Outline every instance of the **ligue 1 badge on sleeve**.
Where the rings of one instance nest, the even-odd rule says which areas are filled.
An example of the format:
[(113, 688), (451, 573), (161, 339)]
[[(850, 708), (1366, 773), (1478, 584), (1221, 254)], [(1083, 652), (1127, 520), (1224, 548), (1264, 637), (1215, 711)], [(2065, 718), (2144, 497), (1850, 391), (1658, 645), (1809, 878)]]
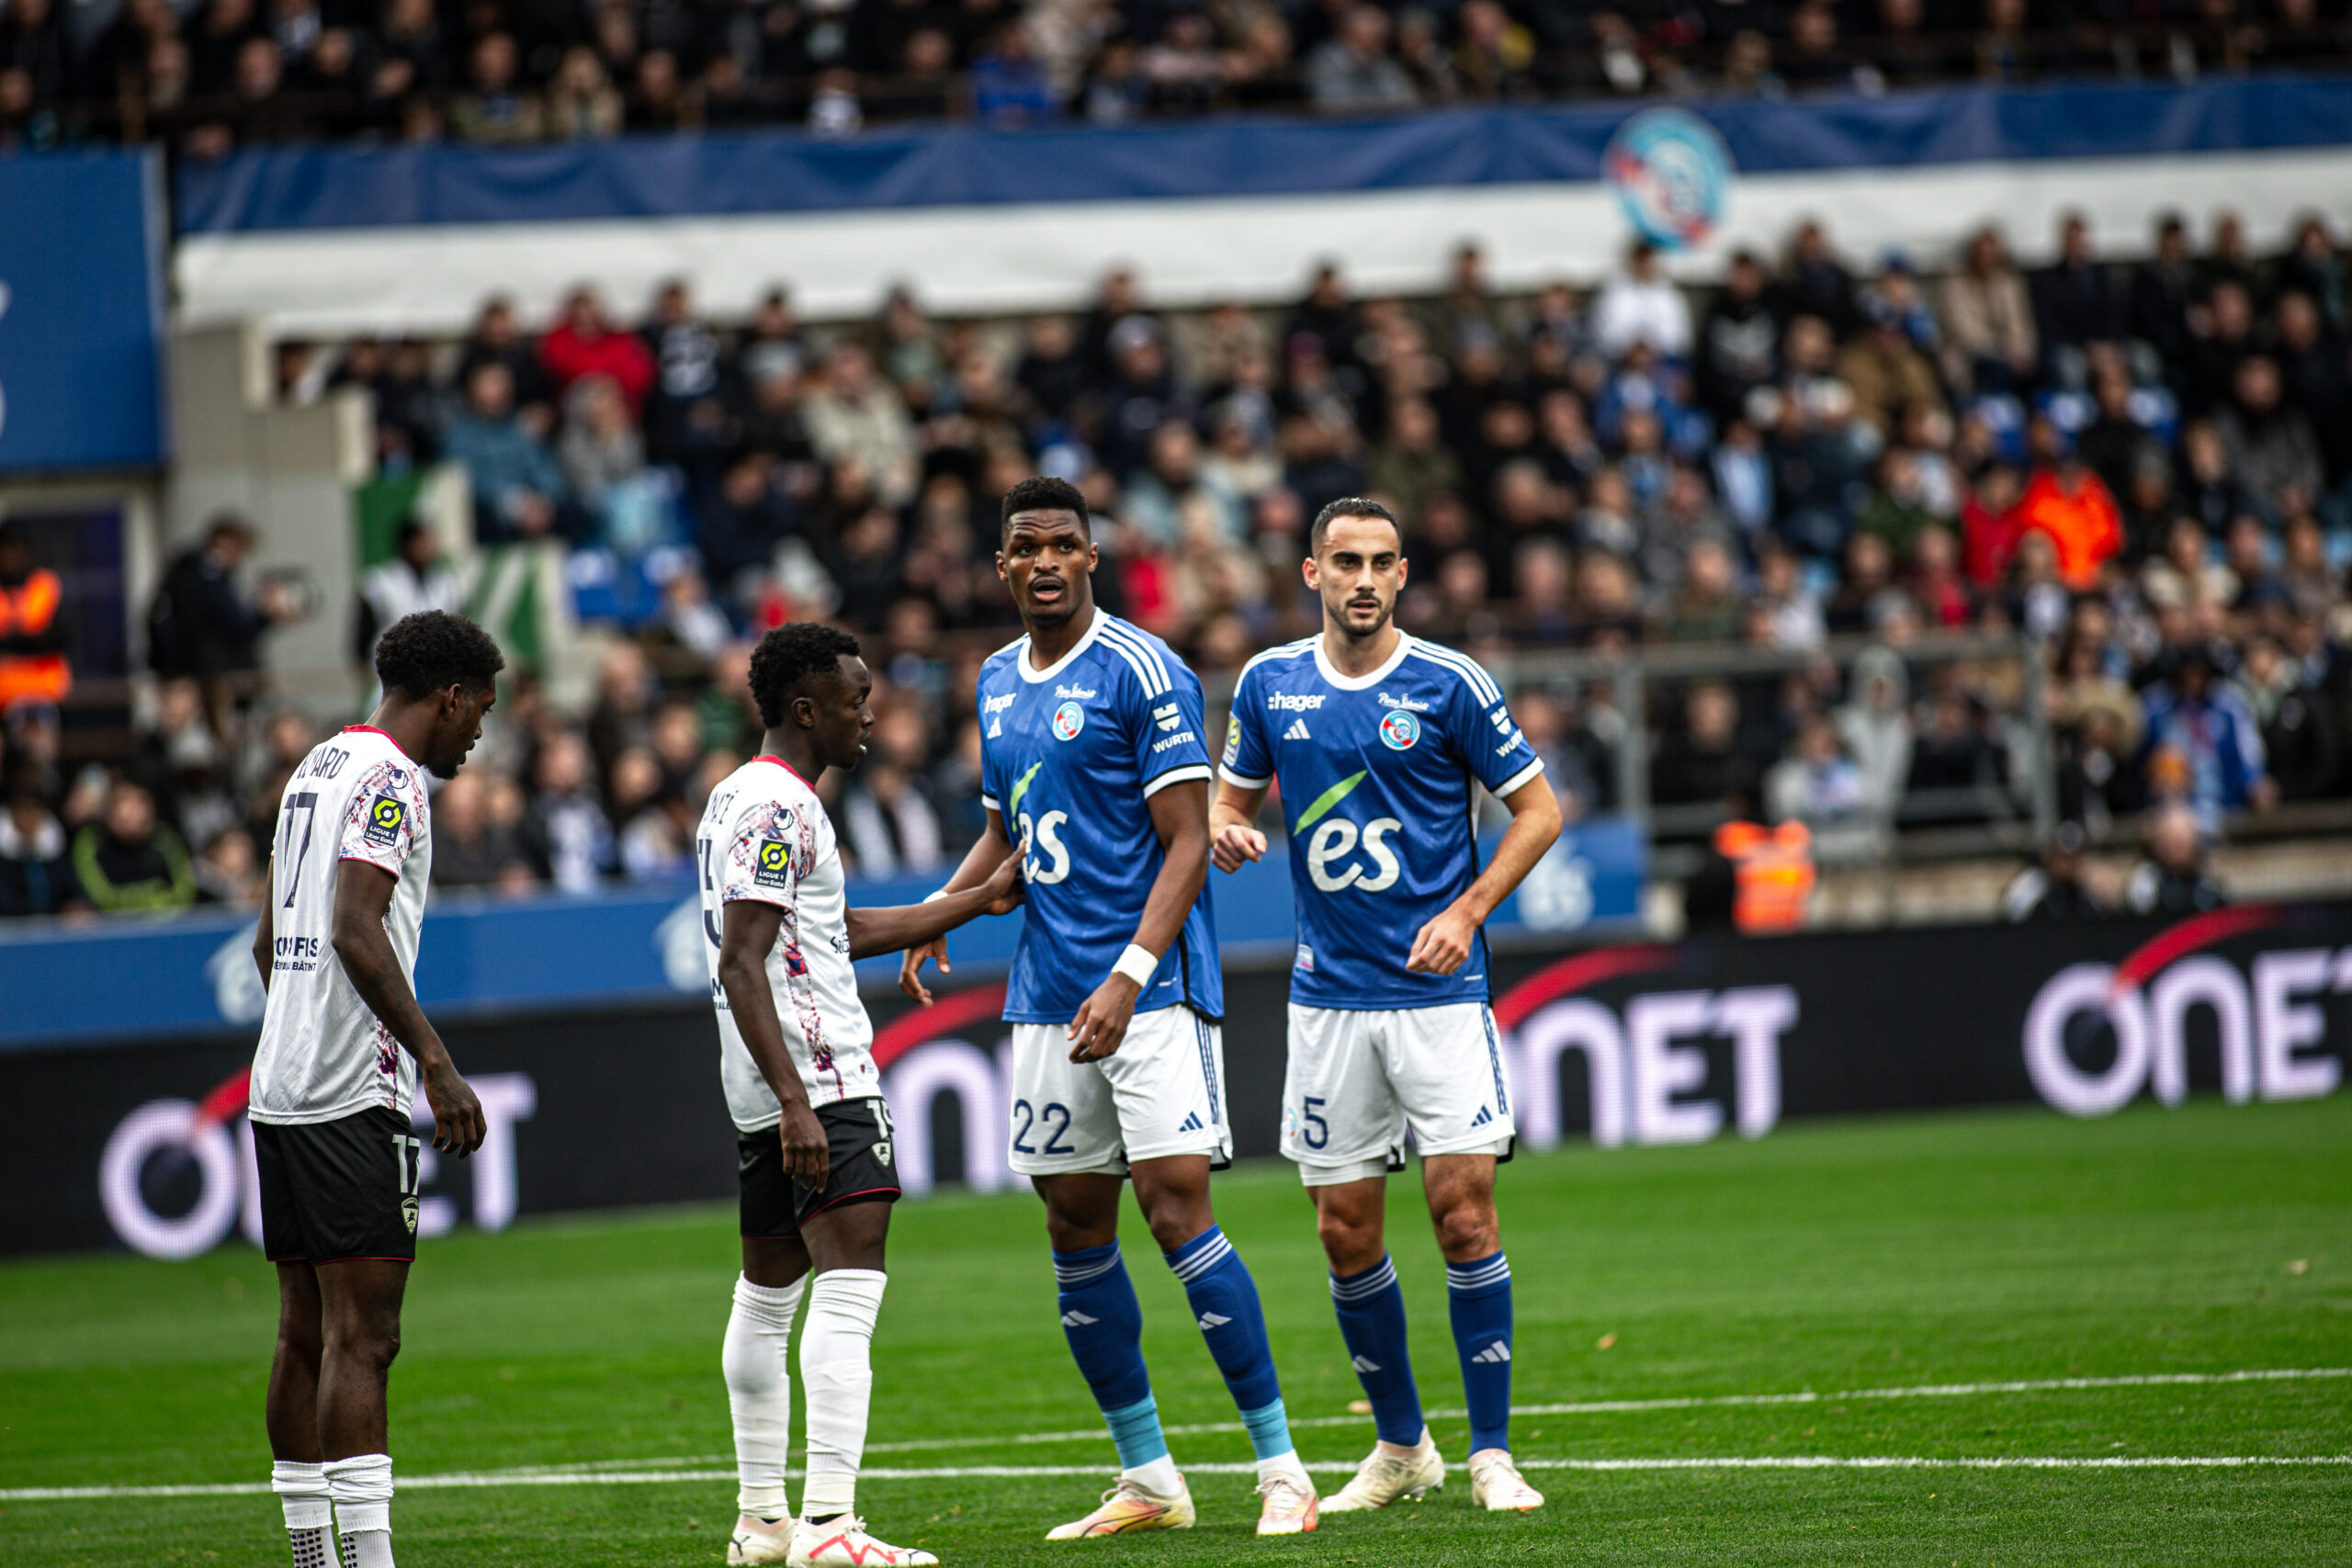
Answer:
[(1603, 154), (1603, 169), (1630, 222), (1642, 238), (1664, 250), (1686, 250), (1703, 245), (1724, 220), (1736, 165), (1726, 143), (1710, 122), (1685, 109), (1661, 107), (1634, 114), (1613, 134)]
[(367, 842), (379, 846), (389, 846), (396, 842), (406, 818), (406, 804), (395, 796), (379, 795), (369, 806), (368, 823), (362, 835)]
[(1052, 729), (1057, 739), (1065, 742), (1074, 739), (1083, 730), (1085, 719), (1084, 708), (1075, 700), (1064, 702), (1056, 711), (1052, 720)]

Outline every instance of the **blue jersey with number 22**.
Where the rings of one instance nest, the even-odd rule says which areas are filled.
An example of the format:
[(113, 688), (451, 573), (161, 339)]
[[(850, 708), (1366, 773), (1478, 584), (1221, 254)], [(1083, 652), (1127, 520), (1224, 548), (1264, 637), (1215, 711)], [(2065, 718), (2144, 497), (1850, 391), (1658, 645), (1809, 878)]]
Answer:
[(1234, 701), (1221, 772), (1228, 781), (1255, 789), (1277, 779), (1286, 827), (1298, 938), (1290, 998), (1302, 1005), (1345, 1010), (1411, 1009), (1487, 999), (1487, 965), (1483, 937), (1453, 976), (1408, 973), (1406, 964), (1418, 932), (1469, 887), (1478, 873), (1472, 784), (1506, 797), (1543, 771), (1491, 676), (1465, 655), (1404, 635), (1393, 657), (1365, 677), (1344, 678), (1323, 658), (1320, 637), (1269, 649), (1245, 667)]
[[(990, 656), (978, 682), (984, 803), (1001, 814), (1008, 838), (1024, 850), (1025, 908), (1003, 1016), (1010, 1022), (1066, 1023), (1106, 977), (1135, 933), (1164, 857), (1150, 815), (1148, 796), (1171, 784), (1211, 777), (1198, 680), (1161, 640), (1098, 609), (1080, 641), (1048, 670), (1032, 668), (1026, 637)], [(1136, 1007), (1138, 1013), (1184, 1002), (1212, 1018), (1222, 1017), (1222, 991), (1208, 891), (1205, 886)]]

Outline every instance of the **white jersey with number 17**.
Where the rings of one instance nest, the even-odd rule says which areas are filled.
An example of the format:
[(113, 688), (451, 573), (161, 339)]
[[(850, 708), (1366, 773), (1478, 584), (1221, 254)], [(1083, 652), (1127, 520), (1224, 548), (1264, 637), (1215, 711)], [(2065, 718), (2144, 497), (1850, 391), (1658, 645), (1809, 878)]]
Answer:
[(282, 791), (272, 855), (269, 916), (273, 938), (267, 1000), (251, 1079), (249, 1114), (256, 1122), (282, 1124), (321, 1123), (379, 1107), (407, 1116), (417, 1075), (413, 1059), (361, 999), (333, 949), (334, 915), (341, 863), (351, 860), (376, 866), (399, 879), (384, 924), (393, 950), (412, 987), (431, 862), (429, 804), (423, 769), (381, 730), (356, 725), (312, 750)]

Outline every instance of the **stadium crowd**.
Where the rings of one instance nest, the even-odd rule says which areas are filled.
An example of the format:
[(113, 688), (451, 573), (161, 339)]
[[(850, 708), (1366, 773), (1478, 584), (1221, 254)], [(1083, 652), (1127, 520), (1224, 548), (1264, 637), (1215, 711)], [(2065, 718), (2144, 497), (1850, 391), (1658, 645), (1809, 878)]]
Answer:
[(1459, 0), (1433, 5), (1315, 0), (6, 0), (0, 6), (0, 152), (94, 140), (159, 141), (180, 155), (209, 160), (240, 147), (343, 138), (509, 143), (786, 122), (843, 137), (875, 122), (963, 117), (1000, 126), (1070, 118), (1098, 124), (1235, 108), (1354, 113), (1464, 102), (1700, 92), (1772, 96), (1816, 91), (1862, 92), (1960, 78), (2008, 82), (2087, 76), (2177, 78), (2252, 70), (2341, 68), (2348, 59), (2345, 0), (1650, 0), (1595, 6), (1552, 0)]
[[(584, 287), (536, 334), (495, 299), (463, 341), (284, 344), (277, 371), (289, 400), (355, 385), (372, 391), (381, 472), (460, 466), (481, 547), (549, 539), (648, 588), (603, 648), (592, 705), (566, 716), (524, 678), (501, 705), (483, 751), (436, 804), (436, 883), (571, 889), (681, 873), (701, 795), (757, 741), (745, 686), (750, 637), (788, 617), (831, 616), (861, 632), (881, 681), (872, 757), (838, 801), (850, 856), (865, 874), (933, 871), (978, 831), (976, 667), (1013, 622), (992, 567), (998, 496), (1039, 468), (1080, 482), (1098, 512), (1100, 600), (1177, 645), (1216, 690), (1258, 649), (1315, 630), (1318, 612), (1296, 577), (1307, 520), (1335, 496), (1374, 494), (1402, 517), (1411, 574), (1400, 622), (1499, 664), (1530, 647), (1612, 653), (1659, 642), (1809, 651), (1850, 636), (1866, 650), (1791, 673), (1693, 680), (1651, 696), (1648, 795), (1702, 827), (1729, 810), (1828, 825), (2014, 814), (2024, 798), (2020, 662), (1915, 658), (1942, 633), (2023, 634), (2044, 664), (2061, 810), (2096, 833), (2153, 805), (2182, 807), (2209, 836), (2233, 813), (2345, 794), (2352, 697), (2352, 379), (2344, 256), (2316, 219), (2280, 254), (2256, 256), (2225, 215), (2201, 243), (2167, 217), (2146, 263), (2112, 266), (2071, 219), (2057, 264), (2021, 274), (1988, 228), (1950, 274), (1923, 277), (1898, 256), (1857, 272), (1807, 223), (1775, 263), (1745, 253), (1695, 299), (1638, 245), (1600, 286), (1498, 297), (1470, 244), (1435, 298), (1361, 299), (1328, 267), (1287, 310), (1157, 311), (1122, 272), (1083, 315), (943, 322), (898, 292), (871, 321), (804, 331), (780, 291), (733, 330), (708, 321), (673, 284), (631, 325)], [(148, 626), (161, 682), (134, 759), (119, 770), (60, 771), (53, 709), (21, 704), (6, 728), (0, 911), (146, 909), (252, 897), (281, 781), (319, 733), (232, 679), (291, 606), (235, 586), (251, 532), (231, 518), (175, 566)], [(1527, 682), (1513, 700), (1573, 812), (1611, 808), (1624, 722), (1603, 682)], [(361, 641), (406, 611), (465, 598), (433, 530), (413, 523), (362, 584)], [(0, 543), (0, 592), (24, 563)]]

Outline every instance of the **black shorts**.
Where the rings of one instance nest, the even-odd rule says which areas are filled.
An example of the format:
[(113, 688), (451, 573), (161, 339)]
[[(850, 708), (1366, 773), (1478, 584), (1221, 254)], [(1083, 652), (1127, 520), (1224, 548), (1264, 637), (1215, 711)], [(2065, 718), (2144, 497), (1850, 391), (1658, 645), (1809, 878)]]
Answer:
[(890, 1116), (884, 1100), (877, 1097), (835, 1101), (814, 1112), (827, 1134), (830, 1151), (829, 1180), (820, 1191), (785, 1173), (779, 1129), (775, 1126), (739, 1135), (740, 1227), (743, 1237), (779, 1238), (797, 1236), (803, 1224), (817, 1213), (853, 1202), (894, 1201), (901, 1195), (893, 1150)]
[(388, 1109), (375, 1108), (334, 1121), (310, 1124), (250, 1123), (255, 1148), (265, 1255), (273, 1262), (370, 1260), (413, 1261), (419, 1210), (419, 1167), (424, 1143), (406, 1120)]

